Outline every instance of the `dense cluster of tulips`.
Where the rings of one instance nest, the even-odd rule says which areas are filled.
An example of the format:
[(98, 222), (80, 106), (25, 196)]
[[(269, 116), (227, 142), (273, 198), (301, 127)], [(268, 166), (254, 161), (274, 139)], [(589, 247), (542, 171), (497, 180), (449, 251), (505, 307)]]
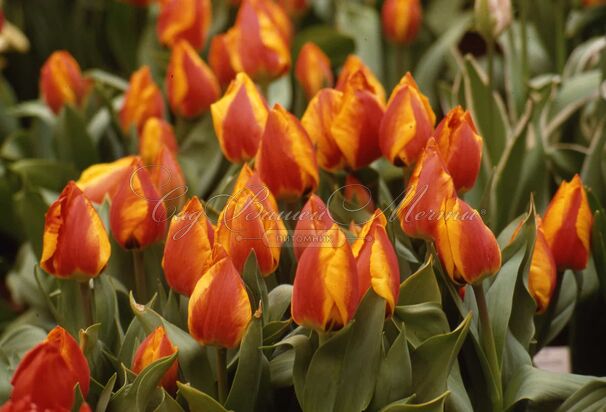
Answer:
[[(27, 349), (12, 376), (10, 394), (0, 411), (184, 411), (266, 410), (345, 411), (472, 410), (504, 410), (532, 398), (525, 384), (549, 393), (549, 381), (532, 365), (529, 354), (554, 339), (552, 322), (562, 313), (560, 294), (572, 271), (578, 276), (588, 265), (604, 219), (578, 174), (562, 181), (541, 217), (530, 193), (524, 194), (526, 212), (497, 228), (478, 197), (504, 169), (496, 155), (473, 107), (451, 103), (449, 111), (437, 110), (409, 72), (396, 68), (398, 80), (388, 95), (378, 74), (356, 54), (347, 54), (337, 66), (325, 49), (312, 41), (298, 41), (297, 54), (292, 54), (298, 26), (311, 7), (308, 1), (241, 0), (229, 6), (232, 24), (221, 33), (212, 30), (215, 3), (208, 0), (129, 0), (124, 7), (148, 8), (155, 24), (155, 40), (170, 53), (163, 74), (146, 64), (133, 72), (123, 94), (105, 106), (107, 121), (123, 145), (122, 155), (86, 163), (49, 204), (41, 230), (42, 244), (35, 277), (58, 324), (41, 343)], [(99, 78), (87, 74), (68, 51), (56, 51), (49, 56), (40, 72), (39, 91), (53, 119), (72, 111), (81, 114), (99, 97)], [(196, 123), (208, 124), (213, 146), (221, 151), (225, 175), (211, 191), (191, 191), (193, 176), (183, 168), (184, 130), (197, 134)], [(422, 33), (423, 5), (419, 0), (385, 0), (380, 12), (384, 41), (394, 48), (407, 48)], [(499, 1), (476, 1), (477, 30), (491, 45), (511, 24), (511, 4)], [(271, 96), (270, 87), (292, 71), (298, 107)], [(590, 380), (571, 378), (570, 385), (546, 400), (561, 403)], [(63, 323), (53, 300), (59, 295), (64, 311), (79, 312), (76, 323)], [(387, 185), (383, 170), (398, 176)], [(468, 395), (477, 385), (482, 395)]]

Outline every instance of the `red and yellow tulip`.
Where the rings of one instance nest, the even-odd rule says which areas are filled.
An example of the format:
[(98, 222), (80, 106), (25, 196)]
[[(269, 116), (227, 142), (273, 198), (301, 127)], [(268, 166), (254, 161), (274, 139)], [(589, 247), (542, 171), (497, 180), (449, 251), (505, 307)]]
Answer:
[(350, 202), (355, 204), (371, 213), (376, 209), (370, 189), (364, 185), (352, 174), (347, 174), (345, 181), (344, 192), (343, 194), (345, 199)]
[(81, 105), (90, 87), (89, 81), (83, 77), (78, 63), (68, 51), (57, 51), (52, 53), (41, 68), (40, 77), (40, 90), (43, 98), (52, 111), (57, 114), (65, 104), (75, 105), (77, 106)]
[(366, 89), (371, 93), (377, 96), (379, 101), (383, 106), (385, 103), (386, 95), (384, 87), (369, 67), (357, 56), (352, 54), (348, 56), (338, 76), (335, 88), (341, 91), (345, 91), (350, 76), (361, 70), (366, 81)]
[(211, 0), (167, 0), (162, 2), (160, 12), (157, 23), (157, 33), (158, 37), (162, 43), (170, 47), (174, 47), (179, 40), (185, 40), (190, 43), (193, 48), (200, 51), (205, 45), (207, 36), (212, 22), (212, 7)]
[(414, 41), (421, 26), (422, 18), (422, 8), (419, 0), (386, 0), (383, 4), (381, 14), (383, 31), (386, 37), (391, 41), (398, 44), (408, 44)]
[(144, 66), (131, 75), (129, 86), (124, 97), (124, 101), (119, 113), (120, 124), (124, 132), (128, 133), (133, 125), (139, 131), (148, 119), (154, 117), (164, 118), (164, 105), (162, 95), (159, 88), (153, 81), (149, 67)]
[[(132, 363), (131, 370), (136, 374), (138, 374), (151, 364), (160, 359), (172, 355), (177, 352), (177, 348), (170, 341), (163, 326), (160, 326), (147, 336), (139, 346), (136, 351)], [(176, 384), (178, 372), (178, 361), (175, 359), (173, 363), (162, 378), (160, 384), (163, 388), (172, 393), (176, 392)]]
[(295, 71), (295, 76), (303, 88), (308, 99), (311, 99), (317, 92), (326, 87), (332, 87), (334, 82), (334, 78), (332, 73), (330, 60), (322, 50), (315, 44), (311, 42), (307, 42), (301, 48), (296, 62)]
[(130, 170), (130, 166), (135, 158), (134, 156), (127, 156), (110, 163), (102, 163), (93, 165), (84, 170), (76, 184), (83, 192), (88, 199), (95, 203), (102, 203), (106, 196), (112, 197), (116, 189), (123, 180)]
[(323, 243), (320, 241), (322, 233), (329, 229), (333, 226), (334, 222), (326, 205), (317, 195), (312, 194), (309, 199), (301, 210), (297, 218), (297, 222), (294, 233), (293, 241), (293, 245), (296, 258), (299, 259), (305, 249), (311, 245), (311, 247), (317, 247)]

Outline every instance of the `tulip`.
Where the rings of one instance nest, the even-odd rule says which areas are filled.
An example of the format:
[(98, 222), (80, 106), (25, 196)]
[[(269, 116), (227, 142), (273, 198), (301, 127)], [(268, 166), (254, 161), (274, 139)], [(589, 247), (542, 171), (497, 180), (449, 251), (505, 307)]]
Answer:
[(244, 73), (239, 73), (231, 84), (222, 98), (210, 106), (214, 128), (222, 151), (228, 160), (235, 163), (246, 161), (254, 157), (257, 153), (268, 115), (268, 107), (265, 100), (249, 77)]
[[(288, 44), (291, 42), (293, 35), (293, 29), (291, 20), (285, 10), (280, 3), (270, 0), (244, 0), (242, 4), (249, 7), (256, 13), (260, 23), (264, 24), (266, 19), (273, 24), (279, 34)], [(247, 23), (246, 18), (246, 12), (250, 10), (242, 10), (242, 7), (238, 13), (236, 25), (242, 25)], [(247, 22), (252, 24), (252, 20)]]
[(293, 245), (296, 258), (299, 260), (304, 250), (308, 247), (317, 247), (322, 244), (320, 241), (322, 233), (331, 228), (334, 222), (326, 205), (318, 196), (312, 194), (302, 209), (298, 216), (293, 239)]
[(453, 182), (440, 155), (436, 142), (432, 137), (428, 143), (414, 169), (407, 186), (404, 198), (398, 210), (398, 215), (402, 229), (410, 237), (434, 240), (438, 223), (446, 209), (446, 200), (456, 197), (456, 193)]
[[(136, 351), (133, 359), (131, 368), (134, 373), (138, 374), (151, 364), (159, 359), (170, 356), (177, 352), (177, 348), (170, 341), (163, 326), (160, 326), (147, 336), (139, 346)], [(175, 359), (173, 363), (161, 379), (160, 384), (163, 388), (172, 393), (176, 392), (176, 384), (178, 372), (178, 361)]]
[(255, 200), (261, 203), (266, 210), (278, 214), (278, 206), (275, 198), (265, 183), (260, 178), (258, 172), (251, 169), (248, 164), (244, 164), (240, 172), (232, 190), (232, 194), (237, 196), (245, 188), (251, 191), (255, 197)]
[(151, 118), (146, 121), (139, 139), (139, 150), (142, 161), (146, 164), (151, 164), (157, 159), (157, 155), (160, 147), (166, 147), (169, 151), (171, 153), (176, 156), (178, 150), (178, 146), (174, 132), (170, 123), (158, 118)]
[(68, 51), (56, 51), (49, 57), (41, 68), (40, 79), (40, 90), (43, 97), (47, 104), (54, 113), (57, 115), (65, 104), (76, 105), (81, 105), (90, 87), (89, 81), (83, 77), (78, 63)]
[(131, 164), (129, 169), (128, 178), (123, 179), (113, 196), (110, 211), (110, 225), (113, 236), (120, 245), (127, 249), (141, 249), (162, 238), (165, 230), (166, 210), (162, 202), (162, 198), (154, 186), (147, 170), (140, 158), (136, 157)]
[(338, 112), (332, 121), (331, 132), (333, 138), (346, 160), (347, 166), (354, 170), (368, 165), (380, 157), (381, 153), (379, 146), (379, 129), (384, 109), (379, 97), (371, 92), (372, 87), (362, 69), (349, 76), (344, 86), (342, 102)]
[(383, 31), (386, 37), (391, 41), (398, 44), (409, 44), (414, 41), (421, 26), (422, 14), (422, 8), (419, 0), (386, 0), (383, 4), (381, 14)]
[(41, 267), (47, 272), (57, 277), (84, 280), (97, 276), (107, 265), (111, 252), (108, 236), (102, 221), (91, 203), (74, 182), (70, 181), (63, 190), (57, 200), (51, 204), (45, 216), (42, 257), (40, 263)]
[(332, 87), (334, 81), (329, 58), (318, 46), (311, 42), (307, 42), (301, 47), (297, 60), (295, 70), (295, 76), (303, 88), (309, 100), (321, 89), (325, 87)]
[(188, 310), (188, 325), (189, 331), (193, 338), (203, 345), (214, 345), (227, 348), (233, 348), (239, 345), (252, 317), (251, 304), (242, 279), (229, 257), (225, 257), (213, 265), (200, 279), (197, 283), (189, 301)]
[(400, 279), (400, 273), (396, 254), (385, 228), (387, 221), (383, 213), (377, 209), (370, 220), (365, 223), (352, 246), (352, 251), (357, 264), (359, 296), (364, 296), (367, 290), (372, 287), (373, 291), (387, 302), (386, 313), (392, 315), (399, 297)]
[(494, 235), (484, 223), (478, 212), (457, 197), (447, 199), (442, 217), (438, 222), (435, 243), (439, 258), (445, 271), (454, 283), (460, 285), (465, 283), (472, 284), (480, 284), (485, 277), (495, 274), (499, 270), (501, 263), (501, 253)]
[(346, 175), (344, 190), (344, 198), (348, 201), (357, 205), (371, 213), (376, 209), (370, 189), (362, 184), (358, 179), (351, 174)]
[(386, 158), (392, 163), (397, 164), (411, 165), (415, 163), (423, 150), (428, 140), (433, 134), (436, 117), (427, 99), (420, 91), (411, 74), (407, 73), (393, 91), (388, 102), (387, 107), (380, 126), (379, 139), (381, 150)]
[(217, 79), (211, 70), (186, 40), (179, 40), (173, 48), (166, 76), (166, 85), (169, 103), (173, 112), (182, 117), (192, 117), (197, 116), (207, 111), (212, 103), (220, 97), (220, 87)]
[(213, 262), (212, 253), (214, 241), (214, 229), (205, 213), (202, 203), (197, 197), (193, 197), (183, 208), (180, 214), (173, 216), (169, 228), (162, 261), (162, 265), (167, 283), (175, 291), (186, 296), (191, 295), (198, 280), (210, 267)]
[(339, 329), (347, 324), (352, 318), (357, 308), (359, 301), (358, 275), (355, 260), (350, 247), (345, 237), (335, 223), (330, 230), (325, 232), (326, 236), (321, 236), (318, 247), (307, 247), (302, 254), (297, 267), (293, 288), (291, 310), (293, 320), (298, 324), (321, 332)]
[(305, 112), (302, 117), (301, 122), (315, 146), (317, 151), (317, 161), (319, 166), (324, 169), (332, 172), (342, 169), (346, 163), (346, 159), (334, 139), (331, 130), (334, 119), (339, 111), (341, 107), (343, 99), (343, 93), (333, 89), (322, 89), (311, 99)]
[(306, 13), (310, 7), (310, 3), (309, 0), (278, 0), (277, 2), (286, 12), (290, 16), (294, 18), (300, 17)]
[(366, 80), (366, 87), (369, 92), (377, 96), (378, 99), (384, 106), (386, 94), (384, 89), (381, 83), (370, 69), (363, 62), (357, 55), (349, 55), (342, 68), (337, 79), (336, 90), (345, 91), (350, 76), (361, 70)]
[(162, 43), (170, 47), (174, 47), (179, 40), (186, 40), (195, 50), (202, 50), (206, 42), (208, 32), (211, 26), (212, 16), (212, 6), (210, 0), (167, 0), (162, 3), (160, 12), (157, 23), (157, 33), (158, 37)]
[(561, 185), (548, 206), (543, 218), (543, 227), (546, 239), (553, 254), (558, 271), (569, 269), (577, 271), (583, 270), (587, 266), (590, 250), (590, 243), (593, 221), (593, 217), (581, 179), (577, 173), (570, 182), (562, 181)]
[(83, 396), (85, 399), (89, 391), (90, 379), (90, 372), (87, 360), (80, 349), (77, 342), (61, 327), (57, 326), (50, 332), (45, 340), (26, 353), (20, 362), (12, 378), (11, 383), (13, 387), (9, 400), (0, 410), (8, 412), (43, 411), (56, 411), (61, 412), (71, 410), (75, 400), (74, 389), (77, 383)]
[(315, 190), (319, 182), (319, 177), (314, 149), (311, 140), (297, 118), (288, 112), (280, 105), (276, 104), (270, 111), (255, 164), (261, 179), (277, 198), (292, 198), (299, 197), (307, 192)]
[(229, 84), (236, 76), (235, 68), (232, 66), (229, 47), (228, 41), (232, 41), (234, 35), (230, 33), (229, 38), (227, 33), (213, 36), (210, 47), (208, 58), (209, 63), (219, 82), (223, 87)]
[(85, 196), (91, 201), (95, 203), (102, 203), (106, 196), (112, 197), (116, 189), (129, 172), (130, 166), (135, 158), (134, 156), (127, 156), (110, 163), (104, 163), (92, 165), (83, 171), (79, 179), (76, 183), (78, 187), (82, 190)]
[(125, 133), (129, 132), (131, 127), (135, 126), (138, 132), (142, 128), (148, 119), (154, 117), (164, 117), (164, 105), (162, 95), (159, 89), (152, 79), (150, 70), (146, 65), (131, 75), (129, 86), (125, 95), (123, 105), (119, 113), (120, 123), (122, 128)]
[(474, 8), (477, 31), (486, 39), (490, 39), (490, 41), (497, 38), (511, 23), (512, 19), (512, 11), (511, 0), (476, 0)]
[(478, 134), (476, 128), (469, 112), (465, 111), (459, 106), (457, 106), (447, 114), (445, 118), (438, 124), (434, 134), (436, 140), (442, 157), (452, 178), (457, 191), (462, 192), (469, 190), (474, 186), (480, 170), (483, 144), (482, 138)]
[(606, 0), (583, 0), (582, 2), (585, 7), (589, 7), (600, 6), (606, 5)]
[[(549, 305), (554, 292), (557, 280), (557, 272), (554, 258), (545, 237), (541, 219), (537, 215), (536, 220), (536, 234), (534, 248), (530, 269), (528, 275), (528, 288), (531, 295), (535, 301), (537, 306), (537, 313), (544, 313)], [(511, 241), (515, 239), (523, 225), (523, 219), (514, 232)]]
[(151, 5), (154, 1), (155, 0), (121, 0), (123, 1), (137, 7), (143, 7)]

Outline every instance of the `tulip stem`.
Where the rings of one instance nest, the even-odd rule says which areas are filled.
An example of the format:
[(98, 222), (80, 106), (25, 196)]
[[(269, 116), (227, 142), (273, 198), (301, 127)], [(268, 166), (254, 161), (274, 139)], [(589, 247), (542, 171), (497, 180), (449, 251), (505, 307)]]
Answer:
[(226, 348), (221, 347), (217, 347), (216, 360), (216, 368), (218, 388), (219, 403), (224, 404), (227, 397), (227, 352)]
[(82, 281), (78, 282), (79, 284), (82, 305), (84, 314), (85, 324), (86, 327), (91, 326), (93, 322), (92, 302), (91, 291), (89, 280), (85, 280), (87, 281)]
[(537, 347), (540, 348), (546, 346), (551, 324), (553, 320), (556, 310), (559, 298), (564, 272), (558, 271), (556, 279), (556, 283), (554, 291), (549, 303), (543, 319), (544, 321), (538, 334), (537, 335)]
[(146, 303), (147, 299), (147, 285), (145, 272), (143, 252), (137, 249), (133, 249), (132, 252), (134, 269), (135, 281), (135, 295), (137, 299), (140, 303)]

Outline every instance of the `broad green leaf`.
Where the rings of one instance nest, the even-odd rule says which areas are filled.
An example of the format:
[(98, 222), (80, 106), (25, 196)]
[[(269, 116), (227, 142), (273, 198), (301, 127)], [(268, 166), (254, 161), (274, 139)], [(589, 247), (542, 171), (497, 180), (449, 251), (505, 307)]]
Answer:
[(56, 120), (56, 119), (53, 113), (48, 107), (48, 106), (41, 101), (29, 101), (20, 103), (18, 105), (14, 106), (9, 109), (8, 114), (17, 117), (34, 117), (40, 119), (44, 122), (49, 125), (54, 125)]
[[(283, 364), (280, 366), (280, 372), (284, 374), (291, 372), (291, 379), (294, 386), (295, 392), (301, 406), (303, 404), (304, 388), (306, 376), (309, 364), (313, 354), (311, 342), (307, 336), (298, 334), (294, 334), (272, 346), (272, 348), (278, 348), (282, 346), (287, 346), (294, 350), (294, 359), (289, 371), (282, 369), (283, 365), (291, 359), (285, 356), (279, 362)], [(290, 377), (282, 375), (279, 382), (283, 382)], [(278, 365), (274, 365), (274, 368), (278, 368)], [(273, 359), (270, 362), (270, 366)]]
[(40, 192), (29, 185), (25, 185), (22, 190), (14, 195), (14, 202), (15, 210), (20, 219), (20, 222), (36, 256), (39, 260), (42, 254), (42, 242), (44, 227), (44, 216), (48, 208), (48, 204), (41, 195)]
[(398, 306), (419, 304), (426, 303), (432, 303), (441, 304), (441, 294), (439, 288), (433, 269), (433, 260), (430, 256), (427, 261), (421, 266), (417, 272), (407, 278), (400, 286), (400, 293), (398, 301)]
[(261, 307), (262, 312), (263, 325), (267, 322), (269, 314), (268, 307), (269, 309), (269, 304), (267, 287), (264, 279), (259, 270), (255, 252), (253, 250), (249, 255), (244, 265), (243, 269), (242, 276), (251, 296), (251, 301), (254, 308)]
[(194, 388), (187, 384), (177, 382), (179, 392), (187, 402), (191, 411), (210, 412), (227, 412), (227, 409), (226, 409), (209, 395)]
[(596, 197), (603, 202), (606, 201), (606, 188), (602, 172), (603, 167), (604, 153), (606, 142), (606, 122), (602, 119), (595, 128), (595, 131), (592, 136), (591, 143), (583, 163), (581, 174), (582, 180), (584, 184), (591, 188)]
[(78, 173), (71, 164), (63, 163), (54, 160), (44, 159), (24, 159), (16, 162), (10, 166), (11, 170), (21, 176), (33, 185), (43, 187), (53, 191), (60, 192), (69, 180), (77, 179)]
[(58, 158), (62, 161), (72, 163), (78, 170), (82, 170), (91, 164), (99, 162), (99, 156), (91, 138), (88, 134), (87, 128), (83, 116), (70, 106), (64, 106), (58, 118), (55, 130), (55, 148)]
[(602, 381), (593, 381), (588, 383), (575, 392), (558, 408), (556, 412), (597, 412), (606, 409), (606, 382)]
[(395, 317), (405, 323), (407, 330), (407, 340), (416, 348), (429, 338), (449, 331), (448, 321), (444, 312), (439, 304), (427, 302), (413, 305), (397, 306), (395, 310)]
[(444, 412), (445, 402), (450, 393), (448, 391), (432, 400), (418, 404), (412, 404), (417, 399), (414, 396), (410, 398), (395, 402), (382, 409), (381, 412)]
[(292, 285), (287, 284), (279, 285), (270, 291), (268, 295), (268, 317), (269, 321), (277, 321), (281, 320), (289, 306), (290, 306), (292, 294)]
[(99, 397), (97, 401), (97, 405), (95, 411), (96, 412), (105, 412), (109, 404), (118, 374), (114, 373), (103, 388)]

